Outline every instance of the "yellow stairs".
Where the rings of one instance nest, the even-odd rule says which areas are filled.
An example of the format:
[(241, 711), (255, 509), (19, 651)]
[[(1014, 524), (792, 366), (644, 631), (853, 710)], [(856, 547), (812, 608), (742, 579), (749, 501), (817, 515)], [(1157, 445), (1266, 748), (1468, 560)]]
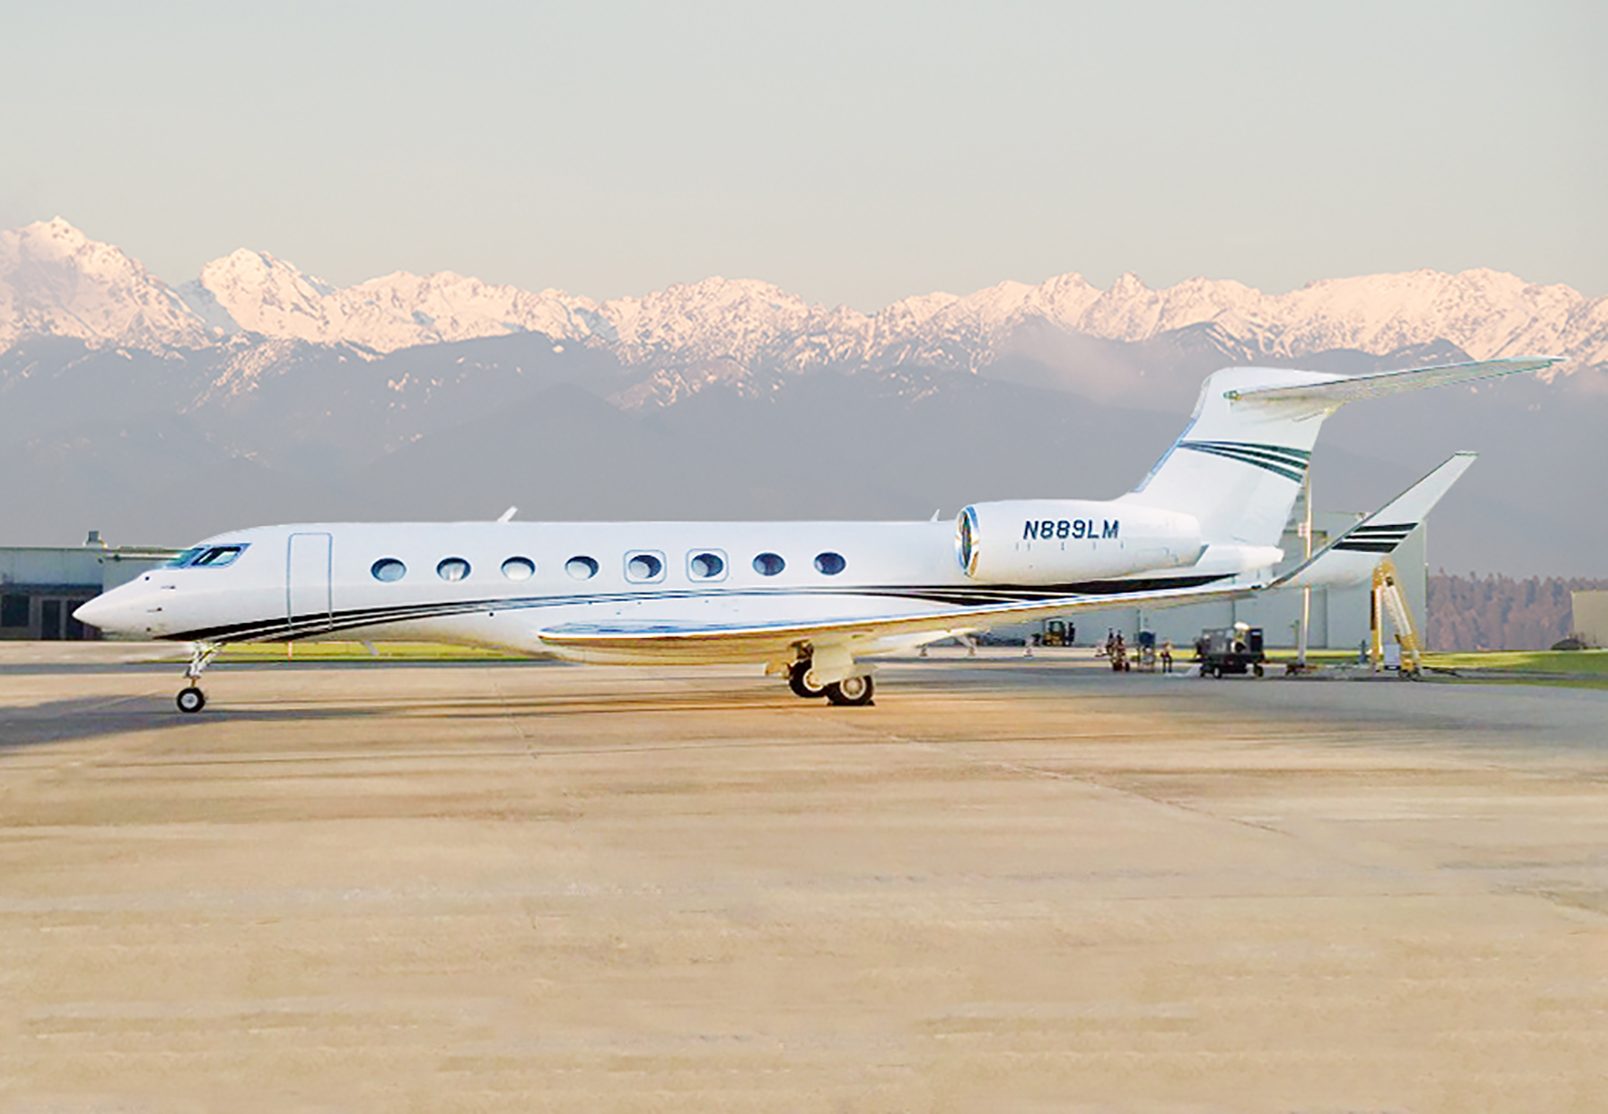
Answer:
[(1384, 619), (1388, 616), (1402, 651), (1400, 670), (1403, 677), (1417, 677), (1422, 672), (1422, 646), (1413, 618), (1402, 591), (1395, 566), (1387, 556), (1376, 565), (1372, 578), (1370, 634), (1371, 638), (1371, 665), (1374, 672), (1381, 670), (1384, 656)]

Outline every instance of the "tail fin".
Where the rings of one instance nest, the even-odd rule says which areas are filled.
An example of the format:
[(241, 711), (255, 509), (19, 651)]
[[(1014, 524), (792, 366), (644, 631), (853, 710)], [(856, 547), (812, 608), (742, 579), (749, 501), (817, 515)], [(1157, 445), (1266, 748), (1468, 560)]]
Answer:
[(1537, 357), (1486, 361), (1356, 376), (1270, 368), (1236, 368), (1217, 371), (1205, 379), (1190, 425), (1139, 486), (1122, 499), (1138, 504), (1187, 512), (1199, 519), (1204, 539), (1212, 544), (1276, 546), (1304, 479), (1323, 420), (1345, 403), (1427, 387), (1462, 383), (1548, 367), (1559, 358)]
[(1300, 566), (1290, 571), (1268, 587), (1317, 587), (1359, 583), (1369, 578), (1380, 559), (1394, 551), (1422, 521), (1478, 457), (1473, 452), (1459, 452), (1449, 458), (1434, 470), (1384, 507), (1363, 519), (1336, 538)]

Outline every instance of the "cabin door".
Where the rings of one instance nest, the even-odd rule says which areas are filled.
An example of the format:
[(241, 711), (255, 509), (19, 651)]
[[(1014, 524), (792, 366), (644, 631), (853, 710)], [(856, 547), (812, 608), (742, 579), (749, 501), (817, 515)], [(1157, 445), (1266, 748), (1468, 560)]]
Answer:
[(288, 539), (287, 566), (287, 617), (294, 626), (291, 634), (316, 633), (330, 629), (332, 606), (332, 536), (327, 533), (294, 533)]

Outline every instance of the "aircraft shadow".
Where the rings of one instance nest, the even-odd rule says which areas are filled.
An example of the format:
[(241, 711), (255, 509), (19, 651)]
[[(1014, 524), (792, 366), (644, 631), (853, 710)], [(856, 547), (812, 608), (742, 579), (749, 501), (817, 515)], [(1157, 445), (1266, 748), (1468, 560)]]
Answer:
[(191, 716), (179, 713), (167, 695), (138, 695), (109, 699), (103, 696), (60, 699), (20, 708), (0, 709), (0, 758), (39, 747), (123, 735), (135, 737), (162, 731), (179, 743), (183, 732), (231, 725), (293, 725), (388, 720), (404, 723), (436, 720), (502, 722), (524, 718), (543, 720), (653, 715), (659, 717), (752, 711), (770, 714), (825, 713), (852, 717), (866, 709), (830, 708), (822, 701), (803, 701), (768, 684), (761, 689), (729, 689), (681, 693), (565, 692), (539, 696), (475, 696), (429, 697), (383, 696), (368, 700), (350, 698), (323, 700), (299, 695), (280, 706), (262, 705), (261, 700), (231, 705), (227, 694), (213, 692), (206, 711)]
[(114, 735), (137, 735), (159, 730), (178, 731), (196, 728), (210, 721), (223, 720), (230, 722), (302, 720), (339, 720), (371, 717), (381, 710), (354, 705), (276, 709), (249, 708), (209, 710), (198, 716), (186, 716), (176, 710), (170, 697), (152, 695), (109, 700), (104, 697), (80, 697), (45, 702), (23, 708), (0, 709), (0, 757), (44, 745), (82, 741)]

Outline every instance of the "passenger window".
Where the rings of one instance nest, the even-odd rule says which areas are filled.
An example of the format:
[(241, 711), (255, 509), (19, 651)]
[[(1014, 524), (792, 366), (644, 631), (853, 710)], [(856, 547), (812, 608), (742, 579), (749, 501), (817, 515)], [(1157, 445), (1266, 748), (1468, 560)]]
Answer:
[(445, 581), (456, 582), (465, 579), (471, 571), (468, 561), (458, 557), (448, 557), (439, 562), (436, 570), (439, 577)]
[(501, 570), (504, 576), (511, 581), (521, 581), (529, 579), (534, 576), (536, 569), (534, 562), (525, 557), (510, 557), (502, 563)]
[(705, 550), (693, 553), (688, 560), (689, 578), (695, 580), (718, 580), (724, 578), (726, 571), (726, 559), (722, 552)]
[(377, 580), (384, 582), (392, 582), (401, 580), (406, 575), (406, 565), (401, 561), (394, 558), (383, 558), (375, 562), (371, 567), (371, 574)]
[(635, 582), (654, 582), (662, 579), (664, 575), (664, 562), (662, 553), (655, 551), (631, 551), (626, 558), (626, 579)]
[(758, 554), (753, 560), (752, 565), (756, 572), (763, 576), (774, 576), (782, 572), (785, 567), (785, 562), (780, 555), (770, 552)]
[(568, 575), (577, 580), (588, 580), (595, 576), (599, 570), (599, 565), (596, 560), (588, 556), (574, 556), (567, 561), (565, 568)]
[(846, 565), (845, 559), (836, 552), (826, 551), (817, 555), (814, 562), (816, 569), (824, 575), (834, 576), (842, 572)]

